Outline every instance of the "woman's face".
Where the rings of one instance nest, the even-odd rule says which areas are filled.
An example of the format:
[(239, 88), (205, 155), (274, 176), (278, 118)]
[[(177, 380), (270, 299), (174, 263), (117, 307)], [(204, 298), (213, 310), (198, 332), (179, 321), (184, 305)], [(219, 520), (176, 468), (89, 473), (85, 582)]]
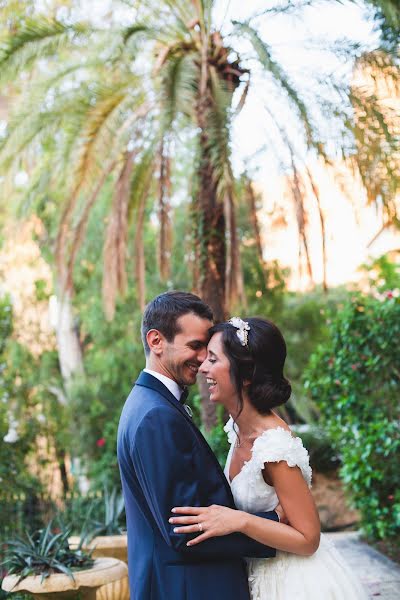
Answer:
[(235, 386), (231, 379), (230, 372), (230, 364), (228, 359), (224, 352), (222, 342), (222, 333), (218, 332), (212, 336), (207, 347), (207, 357), (198, 370), (205, 375), (209, 386), (210, 401), (214, 402), (218, 402), (224, 405), (228, 410), (232, 407), (237, 407), (238, 397)]

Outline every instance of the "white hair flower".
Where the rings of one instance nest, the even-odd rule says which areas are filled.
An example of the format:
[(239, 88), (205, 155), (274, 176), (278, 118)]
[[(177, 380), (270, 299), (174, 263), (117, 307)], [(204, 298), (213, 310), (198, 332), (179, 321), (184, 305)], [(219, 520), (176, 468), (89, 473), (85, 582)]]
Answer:
[(232, 317), (228, 322), (233, 326), (239, 330), (236, 333), (239, 339), (242, 346), (248, 346), (248, 331), (250, 331), (250, 327), (248, 322), (244, 321), (238, 317)]

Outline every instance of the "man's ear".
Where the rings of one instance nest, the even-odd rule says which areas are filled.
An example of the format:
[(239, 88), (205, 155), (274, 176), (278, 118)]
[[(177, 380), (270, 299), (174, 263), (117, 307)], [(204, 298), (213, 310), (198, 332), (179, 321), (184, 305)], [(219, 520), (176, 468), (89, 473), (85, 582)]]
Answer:
[(150, 351), (157, 355), (160, 355), (163, 349), (164, 343), (164, 337), (159, 330), (155, 329), (151, 329), (146, 333), (146, 338)]

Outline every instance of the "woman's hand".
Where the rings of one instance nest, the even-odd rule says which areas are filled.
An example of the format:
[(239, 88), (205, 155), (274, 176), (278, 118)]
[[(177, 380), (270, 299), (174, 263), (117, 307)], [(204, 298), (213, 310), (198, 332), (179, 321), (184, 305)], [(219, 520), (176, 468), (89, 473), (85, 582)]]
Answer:
[(194, 545), (204, 541), (208, 538), (227, 535), (234, 532), (240, 531), (244, 521), (245, 513), (224, 506), (216, 505), (212, 505), (208, 507), (177, 507), (172, 509), (172, 513), (186, 515), (178, 517), (175, 516), (169, 519), (170, 524), (185, 525), (173, 528), (175, 533), (200, 533), (197, 537), (186, 544), (189, 546)]

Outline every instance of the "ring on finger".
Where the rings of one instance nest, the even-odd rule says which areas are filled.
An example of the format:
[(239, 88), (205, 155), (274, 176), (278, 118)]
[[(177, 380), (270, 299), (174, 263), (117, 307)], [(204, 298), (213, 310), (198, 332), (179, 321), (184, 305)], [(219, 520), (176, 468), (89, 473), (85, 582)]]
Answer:
[(198, 525), (199, 532), (203, 532), (203, 527), (202, 523), (198, 523), (197, 525)]

